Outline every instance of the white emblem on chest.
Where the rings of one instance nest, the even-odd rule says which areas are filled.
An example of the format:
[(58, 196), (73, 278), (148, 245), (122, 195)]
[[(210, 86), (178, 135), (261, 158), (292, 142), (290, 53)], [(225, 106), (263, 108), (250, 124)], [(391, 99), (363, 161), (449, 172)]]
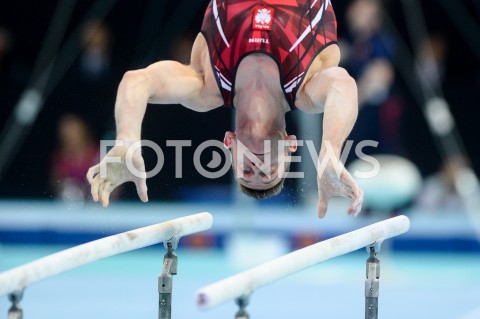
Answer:
[(255, 18), (255, 22), (257, 23), (264, 24), (268, 24), (271, 22), (272, 18), (270, 10), (266, 8), (263, 8), (258, 10), (256, 15)]

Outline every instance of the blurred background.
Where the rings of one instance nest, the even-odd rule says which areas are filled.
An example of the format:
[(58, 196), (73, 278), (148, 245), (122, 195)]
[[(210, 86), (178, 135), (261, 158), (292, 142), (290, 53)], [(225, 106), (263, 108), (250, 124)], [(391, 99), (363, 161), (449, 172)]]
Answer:
[[(173, 59), (188, 64), (191, 46), (198, 33), (208, 1), (127, 0), (60, 0), (56, 1), (4, 0), (0, 2), (0, 271), (80, 243), (187, 214), (210, 210), (216, 221), (211, 232), (181, 240), (180, 248), (186, 259), (185, 277), (179, 276), (178, 317), (209, 316), (195, 313), (192, 297), (195, 290), (205, 284), (306, 245), (399, 214), (407, 214), (412, 220), (412, 231), (386, 245), (385, 300), (381, 301), (389, 318), (403, 318), (412, 313), (439, 318), (480, 318), (480, 214), (479, 189), (480, 149), (477, 145), (480, 77), (480, 0), (411, 0), (332, 0), (338, 23), (339, 44), (342, 52), (341, 64), (358, 81), (360, 115), (349, 139), (354, 141), (346, 163), (351, 172), (368, 170), (352, 151), (364, 140), (378, 141), (378, 146), (362, 148), (364, 153), (376, 157), (382, 166), (378, 177), (359, 181), (365, 191), (366, 202), (362, 214), (354, 220), (344, 213), (348, 203), (342, 200), (334, 200), (325, 220), (316, 219), (316, 179), (308, 160), (292, 164), (291, 172), (305, 171), (305, 179), (288, 179), (280, 196), (256, 203), (240, 194), (230, 172), (217, 179), (206, 178), (196, 171), (192, 159), (196, 146), (209, 139), (222, 141), (225, 131), (233, 128), (234, 111), (225, 107), (206, 113), (195, 113), (179, 106), (149, 106), (143, 125), (143, 138), (156, 142), (164, 151), (165, 163), (160, 173), (148, 180), (150, 203), (140, 204), (133, 185), (125, 184), (114, 193), (114, 204), (105, 210), (92, 203), (85, 175), (89, 167), (99, 162), (99, 140), (115, 138), (114, 105), (117, 86), (126, 70), (142, 68), (158, 60)], [(136, 314), (153, 317), (156, 307), (156, 276), (161, 268), (161, 246), (126, 256), (118, 257), (36, 285), (24, 303), (27, 313), (42, 318), (58, 307), (59, 317), (111, 316), (124, 317)], [(321, 266), (281, 283), (273, 293), (266, 290), (252, 310), (264, 317), (298, 315), (313, 319), (313, 300), (333, 298), (324, 305), (352, 302), (352, 308), (324, 307), (318, 313), (340, 318), (362, 317), (364, 254), (360, 253)], [(304, 140), (320, 141), (322, 117), (288, 112), (287, 131)], [(183, 148), (183, 178), (175, 178), (175, 149), (166, 145), (167, 140), (192, 140), (192, 147)], [(157, 156), (151, 149), (144, 149), (147, 169), (155, 167)], [(278, 309), (288, 302), (292, 290), (302, 302), (296, 307)], [(205, 168), (217, 152), (213, 149), (200, 157)], [(102, 279), (103, 292), (92, 291), (89, 281)], [(233, 316), (233, 305), (209, 317)], [(73, 294), (58, 296), (59, 291), (85, 285)], [(77, 307), (80, 299), (87, 305), (74, 315), (69, 310)], [(0, 314), (8, 308), (6, 298), (1, 299)], [(309, 159), (308, 150), (300, 146), (299, 155)], [(129, 283), (137, 296), (127, 294)], [(147, 281), (151, 289), (143, 295)], [(50, 301), (45, 290), (55, 295)], [(100, 306), (99, 298), (107, 302)]]

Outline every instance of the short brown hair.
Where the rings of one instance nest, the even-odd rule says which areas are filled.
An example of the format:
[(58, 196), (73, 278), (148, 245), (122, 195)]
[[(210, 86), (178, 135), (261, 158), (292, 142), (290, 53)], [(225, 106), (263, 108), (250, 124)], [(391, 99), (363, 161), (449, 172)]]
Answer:
[(278, 195), (281, 191), (283, 189), (285, 178), (282, 178), (277, 184), (272, 187), (268, 189), (261, 190), (249, 188), (241, 184), (239, 184), (240, 190), (246, 195), (250, 197), (254, 198), (258, 200), (267, 198), (273, 196)]

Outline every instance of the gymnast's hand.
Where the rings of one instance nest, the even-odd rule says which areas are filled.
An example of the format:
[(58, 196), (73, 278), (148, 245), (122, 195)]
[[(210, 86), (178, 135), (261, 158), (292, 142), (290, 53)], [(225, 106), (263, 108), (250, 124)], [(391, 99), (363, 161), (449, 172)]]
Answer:
[[(339, 161), (334, 165), (329, 161), (327, 165), (323, 169), (319, 164), (319, 171), (317, 175), (318, 190), (319, 200), (317, 209), (319, 218), (323, 218), (326, 214), (329, 198), (338, 196), (351, 199), (352, 202), (347, 211), (349, 215), (357, 216), (360, 212), (363, 204), (363, 191), (348, 171), (344, 168), (343, 164)], [(336, 172), (342, 172), (339, 174)]]
[(114, 189), (125, 182), (134, 182), (136, 186), (137, 192), (140, 198), (143, 202), (147, 202), (148, 200), (144, 159), (141, 155), (141, 151), (140, 146), (132, 152), (128, 152), (128, 147), (124, 146), (115, 146), (109, 151), (100, 163), (90, 168), (87, 174), (87, 178), (91, 186), (91, 193), (94, 201), (100, 201), (105, 208), (109, 205), (109, 196)]

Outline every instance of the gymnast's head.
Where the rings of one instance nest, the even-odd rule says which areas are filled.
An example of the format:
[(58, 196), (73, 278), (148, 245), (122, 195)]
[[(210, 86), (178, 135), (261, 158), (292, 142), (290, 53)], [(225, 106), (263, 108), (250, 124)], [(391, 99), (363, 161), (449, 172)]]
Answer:
[(279, 194), (282, 190), (285, 178), (290, 166), (290, 155), (297, 150), (297, 141), (295, 136), (286, 134), (286, 132), (276, 134), (267, 140), (256, 138), (249, 134), (242, 134), (242, 132), (226, 132), (224, 140), (224, 146), (231, 150), (232, 160), (232, 166), (234, 174), (240, 189), (245, 195), (258, 199), (262, 199)]

